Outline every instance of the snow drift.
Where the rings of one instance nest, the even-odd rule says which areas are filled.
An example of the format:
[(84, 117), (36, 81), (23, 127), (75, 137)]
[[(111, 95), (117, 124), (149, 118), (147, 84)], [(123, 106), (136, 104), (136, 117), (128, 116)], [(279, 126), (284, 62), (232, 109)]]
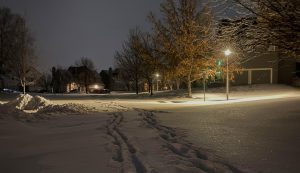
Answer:
[(92, 112), (96, 111), (95, 110), (94, 108), (90, 108), (84, 105), (78, 104), (71, 104), (56, 105), (52, 103), (51, 102), (51, 101), (46, 99), (46, 98), (39, 96), (34, 96), (34, 97), (28, 94), (20, 94), (17, 98), (5, 104), (0, 104), (0, 117), (9, 116), (16, 117), (33, 115), (34, 114), (51, 114), (51, 115), (55, 114), (59, 115), (64, 114), (84, 114)]
[(43, 108), (52, 104), (51, 102), (43, 97), (39, 96), (36, 96), (32, 98), (28, 103), (25, 108), (25, 110), (38, 110)]
[(16, 99), (11, 101), (6, 104), (3, 105), (6, 106), (8, 108), (12, 109), (14, 108), (20, 110), (24, 110), (25, 108), (33, 98), (31, 95), (27, 94), (23, 95), (25, 94), (20, 94)]

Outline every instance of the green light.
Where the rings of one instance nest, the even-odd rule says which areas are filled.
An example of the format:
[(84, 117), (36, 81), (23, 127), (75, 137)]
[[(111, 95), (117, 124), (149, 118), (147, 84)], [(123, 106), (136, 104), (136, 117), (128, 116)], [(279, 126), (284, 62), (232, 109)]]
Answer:
[(217, 60), (217, 64), (218, 66), (222, 66), (223, 65), (223, 61), (221, 60)]

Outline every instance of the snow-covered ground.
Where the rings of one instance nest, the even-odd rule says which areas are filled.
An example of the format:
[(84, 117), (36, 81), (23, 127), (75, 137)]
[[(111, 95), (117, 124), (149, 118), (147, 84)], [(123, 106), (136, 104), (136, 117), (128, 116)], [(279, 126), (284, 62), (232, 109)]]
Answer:
[(155, 118), (153, 112), (141, 110), (134, 110), (132, 111), (107, 114), (101, 113), (91, 114), (83, 116), (79, 115), (73, 115), (58, 117), (55, 119), (30, 123), (22, 123), (18, 121), (0, 121), (0, 129), (1, 133), (0, 142), (0, 169), (5, 172), (21, 172), (25, 173), (40, 172), (53, 172), (57, 173), (62, 172), (90, 172), (98, 172), (113, 173), (117, 172), (136, 173), (164, 173), (178, 173), (185, 172), (194, 173), (216, 172), (241, 173), (243, 169), (233, 165), (194, 145), (185, 140), (182, 134), (174, 129), (161, 125)]
[[(250, 86), (239, 86), (231, 87), (230, 90), (229, 101), (226, 101), (225, 88), (215, 88), (209, 89), (206, 93), (206, 102), (203, 101), (203, 93), (201, 89), (193, 89), (193, 98), (186, 98), (186, 90), (157, 92), (152, 97), (147, 93), (143, 93), (139, 95), (135, 95), (134, 93), (114, 92), (110, 94), (98, 95), (100, 94), (43, 94), (41, 95), (55, 104), (61, 105), (70, 103), (84, 105), (96, 109), (101, 112), (108, 112), (138, 107), (138, 108), (151, 109), (167, 109), (171, 107), (175, 108), (179, 107), (202, 106), (224, 104), (229, 104), (233, 103), (254, 101), (263, 100), (298, 97), (300, 94), (300, 89), (284, 85), (254, 85)], [(0, 93), (0, 101), (4, 102), (4, 103), (15, 99), (18, 95)]]
[(300, 96), (300, 89), (289, 86), (283, 85), (254, 85), (250, 87), (248, 86), (239, 86), (231, 87), (231, 89), (229, 97), (230, 101), (226, 101), (225, 88), (215, 88), (209, 89), (206, 93), (206, 101), (203, 100), (204, 95), (202, 89), (193, 89), (193, 98), (186, 98), (186, 90), (158, 92), (151, 96), (147, 93), (143, 93), (137, 96), (132, 93), (113, 93), (109, 95), (49, 95), (44, 97), (51, 99), (55, 103), (60, 104), (65, 103), (66, 99), (73, 103), (73, 102), (82, 103), (82, 99), (86, 101), (88, 105), (92, 105), (97, 107), (97, 102), (104, 103), (111, 102), (122, 105), (132, 108), (133, 107), (156, 109), (160, 108), (162, 109), (172, 107), (176, 108), (178, 105), (187, 107), (192, 106), (227, 104), (241, 102), (255, 101), (259, 100), (278, 99), (283, 98), (296, 97)]
[[(266, 115), (271, 124), (265, 122), (261, 124), (254, 123), (252, 117), (264, 117), (264, 106), (257, 106), (264, 102), (272, 103), (274, 99), (282, 100), (289, 99), (299, 100), (300, 96), (299, 89), (281, 85), (259, 85), (250, 87), (232, 87), (229, 103), (225, 99), (224, 88), (209, 90), (207, 94), (208, 101), (204, 103), (201, 90), (196, 90), (193, 98), (184, 98), (184, 91), (168, 92), (160, 92), (151, 97), (146, 94), (136, 96), (131, 93), (113, 93), (109, 95), (45, 94), (41, 97), (34, 94), (25, 96), (0, 94), (0, 170), (7, 172), (89, 172), (160, 173), (186, 172), (215, 173), (236, 173), (265, 171), (270, 173), (278, 167), (271, 164), (272, 158), (266, 162), (262, 159), (254, 156), (262, 157), (264, 155), (251, 148), (251, 141), (260, 140), (254, 147), (265, 146), (263, 137), (269, 138), (271, 134), (258, 131), (258, 136), (251, 136), (251, 131), (262, 126), (286, 128), (272, 124), (272, 116)], [(291, 116), (290, 109), (280, 109), (280, 104), (276, 104), (276, 110), (284, 110), (274, 117), (285, 118), (283, 122), (295, 120), (295, 128), (300, 117)], [(229, 139), (234, 139), (233, 144), (240, 139), (243, 147), (232, 145), (223, 135), (227, 135)], [(295, 140), (291, 139), (287, 142), (293, 142), (291, 149), (300, 152), (293, 147), (299, 143), (299, 136), (294, 136)], [(280, 137), (273, 142), (280, 147), (271, 147), (274, 153), (278, 151), (283, 152), (277, 148), (287, 147), (276, 142)], [(235, 108), (239, 105), (251, 104), (247, 114), (243, 113), (245, 106)], [(254, 160), (272, 168), (269, 169), (261, 169)], [(292, 115), (300, 113), (300, 109), (295, 108)], [(237, 155), (231, 155), (227, 153), (235, 153), (234, 147), (236, 147)], [(199, 116), (208, 121), (199, 121)], [(291, 173), (298, 167), (292, 166)], [(230, 121), (224, 121), (228, 115)], [(243, 126), (248, 128), (243, 132)], [(267, 145), (272, 145), (271, 139)], [(205, 128), (196, 128), (198, 125)], [(232, 133), (236, 130), (241, 133)], [(278, 170), (278, 173), (287, 171)], [(288, 104), (282, 104), (285, 108)], [(236, 128), (234, 121), (238, 123)], [(220, 145), (223, 150), (219, 151)], [(296, 130), (292, 128), (286, 130)], [(257, 107), (258, 111), (254, 111)]]

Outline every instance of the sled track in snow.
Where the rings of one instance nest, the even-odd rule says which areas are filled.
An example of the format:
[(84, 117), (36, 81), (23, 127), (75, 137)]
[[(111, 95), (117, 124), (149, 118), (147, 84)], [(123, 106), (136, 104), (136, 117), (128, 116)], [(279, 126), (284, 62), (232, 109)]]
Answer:
[(221, 159), (211, 154), (183, 139), (183, 137), (177, 134), (175, 129), (166, 126), (160, 125), (157, 119), (155, 118), (154, 111), (150, 111), (138, 109), (136, 109), (139, 113), (145, 123), (152, 128), (157, 130), (161, 138), (165, 143), (166, 148), (179, 157), (183, 161), (189, 162), (196, 167), (202, 171), (209, 173), (252, 173), (252, 171), (246, 170), (232, 165), (227, 163)]
[(117, 162), (120, 163), (121, 167), (119, 172), (122, 173), (128, 173), (126, 172), (135, 173), (146, 173), (148, 172), (143, 162), (139, 159), (136, 148), (131, 144), (126, 135), (119, 130), (119, 128), (124, 118), (122, 113), (113, 113), (111, 118), (108, 122), (106, 126), (106, 132), (113, 140), (113, 144), (114, 148), (113, 155), (112, 159)]

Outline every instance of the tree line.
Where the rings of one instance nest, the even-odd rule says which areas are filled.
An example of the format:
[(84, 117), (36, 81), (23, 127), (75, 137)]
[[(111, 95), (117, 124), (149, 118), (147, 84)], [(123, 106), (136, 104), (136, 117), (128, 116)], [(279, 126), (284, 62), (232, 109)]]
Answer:
[[(271, 45), (275, 45), (283, 56), (293, 59), (299, 59), (300, 15), (300, 4), (298, 0), (227, 0), (223, 1), (217, 0), (212, 0), (208, 3), (196, 0), (166, 0), (160, 5), (161, 17), (157, 18), (154, 14), (150, 13), (147, 18), (152, 26), (151, 32), (145, 32), (137, 27), (129, 32), (128, 38), (123, 44), (122, 49), (117, 51), (114, 58), (116, 67), (119, 72), (119, 77), (126, 85), (133, 83), (137, 94), (142, 83), (147, 82), (149, 93), (153, 95), (153, 83), (159, 74), (162, 85), (170, 89), (178, 89), (183, 85), (187, 90), (188, 96), (192, 96), (192, 84), (198, 80), (205, 82), (209, 80), (213, 80), (218, 76), (224, 77), (227, 72), (224, 63), (224, 49), (231, 48), (234, 52), (230, 59), (229, 66), (230, 80), (234, 79), (234, 73), (239, 71), (242, 65), (247, 59), (245, 55), (249, 53), (260, 53), (264, 51)], [(5, 7), (0, 9), (0, 88), (4, 86), (4, 77), (18, 79), (24, 93), (27, 86), (35, 82), (37, 78), (34, 73), (36, 56), (34, 50), (34, 39), (28, 27), (25, 19), (22, 15), (13, 13), (10, 9)], [(85, 86), (89, 82), (88, 75), (80, 75), (77, 80)], [(111, 82), (111, 74), (102, 72), (102, 75), (106, 82)], [(45, 85), (49, 82), (49, 76), (43, 75), (42, 80)], [(90, 69), (94, 69), (89, 64), (85, 64)], [(62, 69), (56, 68), (52, 73)]]
[(143, 32), (138, 28), (130, 31), (127, 41), (124, 42), (122, 49), (116, 52), (115, 59), (117, 67), (120, 68), (126, 79), (135, 82), (137, 95), (140, 81), (146, 81), (152, 94), (152, 87), (156, 72), (160, 74), (164, 85), (170, 89), (179, 88), (180, 84), (185, 84), (188, 96), (192, 97), (192, 84), (196, 81), (201, 79), (204, 83), (208, 80), (214, 80), (216, 76), (220, 76), (224, 79), (227, 72), (224, 63), (224, 50), (231, 48), (234, 53), (230, 58), (229, 67), (228, 71), (230, 80), (234, 80), (234, 73), (240, 73), (243, 64), (252, 58), (267, 52), (269, 46), (275, 46), (280, 52), (290, 59), (299, 59), (300, 13), (300, 4), (298, 0), (282, 0), (278, 1), (260, 0), (227, 0), (223, 1), (217, 0), (213, 0), (206, 3), (196, 0), (166, 0), (160, 6), (161, 18), (157, 18), (154, 14), (150, 13), (148, 19), (152, 26), (151, 32)]
[[(198, 0), (167, 0), (161, 4), (160, 10), (162, 14), (162, 18), (158, 19), (151, 12), (148, 18), (152, 25), (152, 29), (151, 33), (147, 32), (143, 32), (138, 28), (130, 31), (128, 40), (124, 42), (122, 50), (117, 51), (115, 57), (116, 64), (126, 76), (130, 80), (134, 81), (136, 85), (136, 92), (138, 95), (138, 85), (140, 80), (145, 80), (150, 88), (150, 93), (152, 94), (152, 84), (156, 73), (161, 74), (164, 85), (171, 89), (175, 88), (179, 89), (181, 82), (186, 85), (188, 97), (192, 97), (192, 83), (198, 80), (207, 80), (215, 78), (219, 70), (226, 71), (223, 67), (217, 65), (217, 60), (225, 57), (222, 54), (222, 50), (218, 42), (218, 36), (216, 33), (216, 23), (215, 23), (212, 10), (208, 4), (200, 8)], [(231, 62), (230, 67), (230, 73), (239, 68), (239, 62), (237, 58), (236, 60)]]

